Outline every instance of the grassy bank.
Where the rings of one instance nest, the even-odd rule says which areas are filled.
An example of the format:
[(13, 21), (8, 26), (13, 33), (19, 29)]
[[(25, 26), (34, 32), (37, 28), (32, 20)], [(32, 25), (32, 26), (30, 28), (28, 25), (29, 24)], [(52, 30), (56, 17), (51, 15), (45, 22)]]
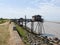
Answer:
[(27, 35), (27, 31), (23, 29), (23, 28), (17, 25), (16, 26), (17, 30), (19, 34), (22, 38), (24, 43), (27, 45), (29, 45), (28, 41), (27, 43), (28, 40)]
[(7, 44), (9, 37), (9, 30), (8, 29), (9, 25), (0, 25), (0, 45), (8, 45), (8, 42)]
[(5, 19), (0, 19), (0, 24), (4, 23), (9, 20)]

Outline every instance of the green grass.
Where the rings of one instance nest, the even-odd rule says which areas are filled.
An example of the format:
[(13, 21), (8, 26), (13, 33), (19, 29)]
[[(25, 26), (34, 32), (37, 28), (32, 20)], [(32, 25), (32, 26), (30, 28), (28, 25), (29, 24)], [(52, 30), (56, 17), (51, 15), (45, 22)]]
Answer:
[(0, 19), (0, 24), (4, 23), (8, 20), (5, 19)]
[(26, 33), (26, 32), (23, 28), (18, 26), (17, 24), (16, 27), (22, 37), (25, 37)]
[(24, 37), (23, 42), (27, 44), (25, 45), (31, 45), (27, 42), (28, 40), (27, 35), (27, 31), (21, 27), (17, 25), (16, 26), (17, 30), (22, 37), (23, 39)]

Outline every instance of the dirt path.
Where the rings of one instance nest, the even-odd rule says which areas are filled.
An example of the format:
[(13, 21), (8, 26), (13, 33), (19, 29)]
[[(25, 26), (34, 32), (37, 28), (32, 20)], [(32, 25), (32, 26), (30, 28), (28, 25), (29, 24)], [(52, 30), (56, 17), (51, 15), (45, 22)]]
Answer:
[(9, 41), (10, 43), (8, 44), (13, 45), (24, 45), (24, 44), (21, 39), (17, 31), (13, 30), (14, 23), (12, 22), (9, 27), (10, 33), (10, 37)]
[(9, 21), (6, 22), (1, 24), (0, 25), (5, 25), (9, 24)]
[(8, 45), (8, 40), (10, 36), (9, 32), (8, 28), (9, 30), (9, 22), (8, 21), (2, 24), (0, 24), (0, 45)]

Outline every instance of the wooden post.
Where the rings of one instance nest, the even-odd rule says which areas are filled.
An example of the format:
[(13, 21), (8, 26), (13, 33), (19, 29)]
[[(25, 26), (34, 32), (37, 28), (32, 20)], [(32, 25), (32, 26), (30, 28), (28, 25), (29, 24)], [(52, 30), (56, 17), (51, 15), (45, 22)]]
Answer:
[(31, 32), (33, 32), (34, 28), (34, 23), (35, 22), (31, 21)]
[(25, 30), (26, 28), (26, 14), (25, 16)]

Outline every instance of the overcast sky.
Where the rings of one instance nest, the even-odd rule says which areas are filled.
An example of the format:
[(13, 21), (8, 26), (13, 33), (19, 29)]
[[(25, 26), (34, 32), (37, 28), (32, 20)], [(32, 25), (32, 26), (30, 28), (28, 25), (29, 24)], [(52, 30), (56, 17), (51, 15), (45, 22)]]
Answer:
[(42, 15), (42, 17), (46, 20), (51, 20), (60, 21), (60, 0), (0, 0), (0, 17), (5, 18), (17, 18), (24, 17), (26, 14), (27, 18), (31, 18), (33, 15), (37, 14)]

